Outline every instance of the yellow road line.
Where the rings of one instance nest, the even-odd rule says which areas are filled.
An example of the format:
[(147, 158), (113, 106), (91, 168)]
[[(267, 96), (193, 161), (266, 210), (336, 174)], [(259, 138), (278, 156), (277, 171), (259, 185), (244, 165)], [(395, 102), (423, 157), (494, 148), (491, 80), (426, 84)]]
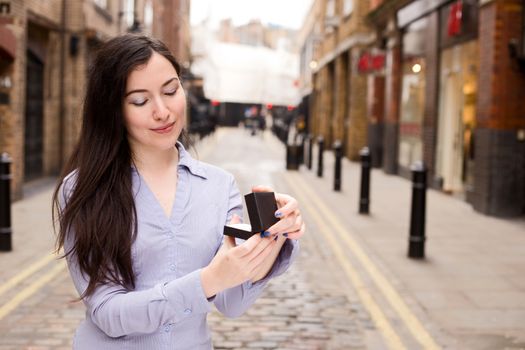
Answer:
[(0, 307), (0, 320), (6, 316), (28, 298), (30, 297), (47, 283), (64, 270), (66, 266), (64, 262), (61, 262), (55, 266), (48, 272), (39, 278), (30, 285), (24, 289), (20, 292), (7, 303)]
[(5, 293), (28, 277), (49, 263), (57, 258), (57, 256), (53, 254), (49, 254), (38, 260), (16, 275), (14, 276), (5, 283), (0, 286), (0, 296)]
[(301, 206), (307, 210), (309, 215), (314, 219), (317, 224), (317, 228), (322, 234), (330, 246), (337, 259), (350, 279), (363, 305), (367, 310), (375, 324), (385, 340), (389, 348), (394, 349), (406, 349), (401, 340), (382, 311), (369, 292), (359, 274), (345, 256), (345, 254), (342, 250), (340, 245), (329, 230), (330, 224), (317, 213), (316, 209), (302, 195), (303, 191), (297, 187), (297, 182), (291, 181), (287, 178), (288, 185), (292, 188), (296, 197), (300, 200)]
[(323, 216), (327, 221), (331, 225), (351, 250), (356, 257), (360, 262), (393, 308), (398, 314), (414, 337), (425, 349), (441, 349), (419, 320), (408, 307), (399, 294), (377, 268), (360, 246), (349, 234), (349, 232), (340, 221), (330, 210), (316, 193), (310, 189), (309, 185), (298, 175), (292, 175), (294, 183), (300, 183), (300, 187), (306, 192), (309, 199), (317, 204), (317, 208), (322, 212)]

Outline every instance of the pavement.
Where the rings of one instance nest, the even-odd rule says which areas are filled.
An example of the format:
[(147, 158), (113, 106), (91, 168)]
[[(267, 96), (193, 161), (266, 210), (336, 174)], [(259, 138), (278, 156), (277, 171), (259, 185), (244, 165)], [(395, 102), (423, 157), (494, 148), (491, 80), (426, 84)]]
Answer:
[[(271, 281), (263, 295), (246, 314), (236, 319), (224, 319), (217, 311), (209, 315), (215, 349), (525, 349), (525, 219), (496, 219), (474, 212), (468, 204), (454, 197), (432, 190), (427, 190), (426, 255), (424, 259), (407, 258), (411, 192), (411, 181), (373, 169), (371, 174), (370, 215), (358, 215), (360, 165), (343, 159), (342, 192), (333, 192), (333, 153), (324, 152), (325, 176), (319, 179), (314, 171), (302, 166), (299, 171), (285, 171), (285, 147), (268, 132), (252, 137), (246, 129), (220, 128), (215, 134), (197, 143), (196, 148), (198, 158), (224, 168), (235, 175), (242, 193), (249, 193), (251, 185), (266, 184), (298, 198), (308, 230), (301, 242), (301, 255), (285, 275)], [(0, 253), (0, 349), (70, 349), (75, 328), (84, 316), (83, 304), (73, 301), (77, 296), (64, 264), (52, 255), (54, 244), (50, 207), (54, 179), (43, 179), (27, 185), (25, 199), (12, 204), (14, 251)]]

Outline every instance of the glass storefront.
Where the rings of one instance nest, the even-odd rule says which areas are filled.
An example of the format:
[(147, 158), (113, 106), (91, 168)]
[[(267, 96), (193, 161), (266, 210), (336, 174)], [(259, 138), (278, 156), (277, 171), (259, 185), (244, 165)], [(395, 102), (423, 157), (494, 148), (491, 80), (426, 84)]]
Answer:
[(436, 175), (441, 178), (443, 190), (449, 192), (461, 192), (473, 185), (472, 172), (474, 159), (473, 144), (473, 132), (476, 125), (476, 100), (478, 87), (477, 80), (479, 63), (478, 40), (472, 40), (463, 44), (450, 47), (441, 52), (440, 89), (438, 123), (438, 133), (436, 159)]
[(403, 38), (402, 88), (401, 97), (401, 104), (399, 128), (399, 143), (398, 162), (401, 167), (408, 168), (415, 161), (422, 160), (422, 126), (425, 103), (425, 80), (426, 64), (424, 56), (425, 54), (425, 39), (428, 22), (425, 17), (407, 26)]

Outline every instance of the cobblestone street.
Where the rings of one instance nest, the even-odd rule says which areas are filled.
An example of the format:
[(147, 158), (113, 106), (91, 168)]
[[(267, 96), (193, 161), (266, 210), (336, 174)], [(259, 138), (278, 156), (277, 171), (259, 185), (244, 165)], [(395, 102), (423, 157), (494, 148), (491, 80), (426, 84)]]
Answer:
[[(250, 192), (251, 185), (268, 184), (280, 192), (289, 193), (298, 199), (308, 230), (301, 242), (301, 252), (296, 262), (287, 273), (270, 282), (263, 295), (245, 315), (235, 319), (226, 319), (215, 311), (208, 317), (215, 349), (420, 349), (424, 348), (477, 349), (525, 349), (524, 329), (525, 319), (525, 286), (519, 277), (523, 270), (522, 244), (523, 220), (497, 220), (465, 211), (458, 200), (430, 192), (429, 225), (432, 236), (426, 260), (417, 262), (406, 259), (406, 199), (396, 191), (409, 188), (409, 182), (398, 178), (376, 176), (372, 196), (382, 192), (383, 198), (372, 203), (373, 214), (366, 217), (358, 216), (355, 192), (358, 168), (346, 163), (342, 194), (331, 192), (331, 164), (328, 156), (324, 180), (315, 178), (312, 171), (286, 172), (283, 147), (271, 134), (251, 136), (245, 129), (224, 129), (196, 144), (197, 158), (219, 166), (233, 173), (243, 194)], [(70, 349), (75, 329), (84, 316), (84, 306), (74, 300), (77, 296), (63, 261), (56, 261), (52, 255), (53, 239), (50, 211), (53, 178), (27, 185), (25, 199), (13, 204), (13, 252), (0, 254), (0, 350), (27, 350)], [(462, 226), (466, 234), (451, 244), (449, 237)], [(497, 232), (506, 232), (507, 241), (500, 242)], [(389, 204), (387, 198), (397, 198), (396, 206)], [(481, 243), (476, 235), (485, 237)], [(506, 256), (496, 255), (505, 250)], [(472, 220), (463, 220), (470, 215)]]
[[(379, 338), (367, 314), (359, 304), (350, 286), (345, 286), (343, 276), (330, 256), (329, 250), (314, 234), (309, 234), (301, 243), (301, 254), (297, 262), (285, 275), (270, 282), (265, 293), (245, 315), (236, 319), (225, 319), (216, 311), (208, 317), (217, 349), (365, 349)], [(66, 269), (62, 261), (58, 263), (49, 263), (40, 272), (7, 293), (0, 295), (3, 304), (41, 275), (59, 269), (48, 282), (20, 304), (4, 318), (0, 320), (0, 350), (14, 349), (70, 349), (75, 328), (85, 315), (82, 303), (72, 302), (77, 296)], [(252, 139), (242, 133), (236, 135), (247, 139), (225, 137), (224, 130), (211, 139), (196, 147), (200, 158), (233, 172), (243, 193), (250, 191), (250, 185), (269, 184), (284, 193), (279, 177), (284, 170), (284, 163), (271, 150), (265, 151), (263, 138)], [(43, 240), (26, 260), (32, 261), (31, 257), (39, 257), (52, 250), (52, 231), (42, 231), (43, 238), (28, 228), (24, 232), (25, 237), (14, 236), (15, 252), (1, 255), (0, 259), (7, 261), (23, 249), (30, 248), (24, 246), (24, 240)], [(44, 212), (50, 202), (51, 190), (50, 183), (41, 186), (33, 196), (34, 205)], [(22, 202), (14, 205), (14, 215), (23, 213)], [(2, 270), (2, 281), (15, 272)], [(44, 216), (38, 218), (44, 222), (46, 228), (51, 227)], [(25, 225), (15, 221), (15, 236), (22, 230), (16, 230), (17, 224)], [(229, 144), (220, 144), (215, 148), (216, 139)], [(257, 164), (244, 160), (258, 158)], [(310, 233), (315, 231), (307, 221)]]

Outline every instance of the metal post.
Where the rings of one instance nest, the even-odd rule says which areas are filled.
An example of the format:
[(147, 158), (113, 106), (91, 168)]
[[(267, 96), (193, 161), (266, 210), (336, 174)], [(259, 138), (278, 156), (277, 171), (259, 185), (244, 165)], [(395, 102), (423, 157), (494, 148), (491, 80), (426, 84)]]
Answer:
[(305, 159), (304, 155), (305, 151), (305, 138), (306, 138), (304, 133), (300, 133), (302, 134), (299, 134), (300, 138), (299, 149), (298, 157), (299, 161), (299, 165), (303, 164), (305, 163)]
[(409, 248), (408, 255), (411, 258), (424, 258), (425, 230), (426, 193), (427, 170), (424, 164), (421, 161), (413, 163), (411, 167), (413, 184), (412, 195), (410, 226)]
[(299, 168), (299, 146), (295, 144), (291, 144), (293, 145), (286, 145), (286, 169), (289, 170), (298, 170)]
[(324, 144), (324, 140), (323, 136), (319, 136), (318, 139), (318, 162), (317, 175), (318, 177), (322, 177), (323, 175), (323, 160)]
[(310, 171), (312, 168), (312, 163), (313, 145), (313, 138), (311, 134), (309, 134), (308, 137), (308, 151), (307, 166)]
[(0, 251), (12, 251), (12, 241), (11, 236), (12, 232), (11, 225), (11, 210), (10, 187), (11, 174), (9, 169), (11, 160), (7, 153), (2, 153), (0, 156)]
[(334, 191), (341, 191), (341, 174), (342, 168), (341, 164), (342, 158), (342, 145), (340, 141), (336, 140), (333, 145), (335, 157), (334, 181)]
[(371, 161), (371, 156), (370, 151), (368, 147), (363, 147), (359, 153), (361, 161), (361, 183), (359, 205), (359, 214), (368, 214), (370, 201), (369, 196), (370, 179)]

